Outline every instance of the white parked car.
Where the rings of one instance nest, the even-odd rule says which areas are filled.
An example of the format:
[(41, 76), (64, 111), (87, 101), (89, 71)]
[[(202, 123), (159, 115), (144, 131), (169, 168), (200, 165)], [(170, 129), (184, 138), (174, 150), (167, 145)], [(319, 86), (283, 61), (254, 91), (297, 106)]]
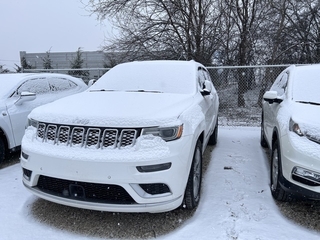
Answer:
[(261, 129), (261, 145), (264, 147), (270, 147), (272, 153), (271, 156), (270, 185), (272, 194), (275, 199), (283, 201), (289, 201), (296, 196), (315, 199), (320, 199), (320, 97), (320, 65), (310, 65), (308, 66), (292, 66), (286, 69), (277, 77), (270, 90), (264, 94), (263, 109)]
[(86, 84), (80, 79), (63, 74), (43, 73), (16, 73), (12, 74), (0, 74), (0, 155), (0, 162), (4, 160), (6, 153), (19, 149), (21, 142), (27, 123), (27, 115), (36, 107), (60, 98), (69, 95), (83, 91), (87, 89)]
[(217, 140), (219, 99), (206, 68), (195, 61), (143, 61), (120, 64), (110, 70), (85, 92), (59, 100), (47, 105), (33, 110), (29, 116), (30, 125), (27, 129), (22, 144), (21, 165), (23, 169), (23, 183), (35, 195), (53, 202), (76, 207), (103, 211), (126, 212), (162, 212), (172, 210), (184, 204), (190, 210), (199, 204), (202, 173), (202, 155), (208, 143), (215, 144)]

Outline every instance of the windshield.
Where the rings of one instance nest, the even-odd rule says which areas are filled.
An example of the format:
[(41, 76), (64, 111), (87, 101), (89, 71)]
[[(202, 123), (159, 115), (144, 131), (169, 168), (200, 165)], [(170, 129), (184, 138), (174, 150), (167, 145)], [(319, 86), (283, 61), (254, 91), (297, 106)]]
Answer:
[(100, 78), (90, 89), (90, 91), (130, 91), (160, 93), (170, 93), (187, 94), (195, 92), (196, 88), (195, 68), (186, 62), (179, 62), (151, 61), (149, 62), (135, 62), (117, 65)]
[(319, 67), (317, 68), (307, 68), (303, 69), (303, 68), (297, 70), (293, 83), (293, 100), (298, 102), (315, 104), (320, 103), (320, 69)]
[(0, 74), (0, 98), (7, 97), (11, 95), (15, 89), (16, 86), (20, 83), (22, 78), (23, 78), (24, 74), (16, 73), (12, 74)]

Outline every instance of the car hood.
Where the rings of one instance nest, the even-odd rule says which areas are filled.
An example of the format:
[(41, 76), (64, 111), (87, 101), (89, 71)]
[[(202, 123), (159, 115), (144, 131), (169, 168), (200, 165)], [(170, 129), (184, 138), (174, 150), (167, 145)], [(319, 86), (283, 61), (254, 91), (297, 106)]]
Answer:
[(91, 92), (87, 91), (82, 93), (70, 96), (39, 107), (35, 109), (30, 113), (29, 118), (39, 121), (61, 124), (96, 126), (119, 127), (132, 127), (155, 126), (170, 124), (176, 122), (181, 113), (192, 105), (195, 96), (191, 95), (179, 94), (155, 93), (141, 92), (122, 92), (118, 91), (110, 92)]

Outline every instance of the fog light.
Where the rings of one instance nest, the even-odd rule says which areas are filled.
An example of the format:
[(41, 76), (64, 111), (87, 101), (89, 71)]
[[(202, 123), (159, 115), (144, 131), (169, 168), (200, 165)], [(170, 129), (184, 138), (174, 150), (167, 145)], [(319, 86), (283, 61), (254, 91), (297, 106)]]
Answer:
[(166, 163), (154, 165), (140, 166), (136, 167), (139, 172), (153, 172), (166, 170), (170, 168), (172, 164), (171, 161), (170, 163)]
[[(320, 184), (320, 173), (312, 171), (312, 170), (305, 169), (300, 167), (294, 167), (292, 172), (293, 178), (294, 179), (296, 180), (294, 176), (302, 178), (307, 182), (304, 182), (305, 184), (312, 185), (315, 183), (316, 184)], [(313, 182), (313, 184), (308, 184), (308, 180), (309, 181)], [(301, 180), (300, 182), (302, 182)]]
[(22, 151), (21, 154), (21, 155), (24, 159), (28, 160), (29, 157), (30, 156)]
[(32, 175), (32, 171), (28, 170), (24, 168), (23, 169), (23, 176), (26, 180), (30, 181), (31, 175)]

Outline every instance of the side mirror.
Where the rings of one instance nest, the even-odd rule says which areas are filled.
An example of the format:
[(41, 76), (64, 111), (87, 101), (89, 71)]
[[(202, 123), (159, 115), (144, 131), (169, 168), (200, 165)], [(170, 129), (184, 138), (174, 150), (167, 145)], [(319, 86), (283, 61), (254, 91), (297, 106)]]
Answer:
[(276, 91), (267, 91), (263, 96), (263, 100), (264, 100), (270, 104), (275, 103), (280, 103), (284, 100), (283, 99), (278, 97), (278, 95)]
[(23, 102), (30, 101), (34, 100), (36, 98), (36, 94), (35, 93), (27, 92), (21, 92), (21, 95), (20, 93), (18, 100), (14, 103), (17, 105), (21, 105)]
[(201, 92), (202, 95), (205, 96), (210, 95), (212, 90), (212, 84), (209, 80), (205, 80), (204, 85), (204, 87), (202, 91)]
[(92, 80), (89, 80), (88, 85), (88, 87), (90, 87), (98, 80), (94, 79), (90, 79)]

